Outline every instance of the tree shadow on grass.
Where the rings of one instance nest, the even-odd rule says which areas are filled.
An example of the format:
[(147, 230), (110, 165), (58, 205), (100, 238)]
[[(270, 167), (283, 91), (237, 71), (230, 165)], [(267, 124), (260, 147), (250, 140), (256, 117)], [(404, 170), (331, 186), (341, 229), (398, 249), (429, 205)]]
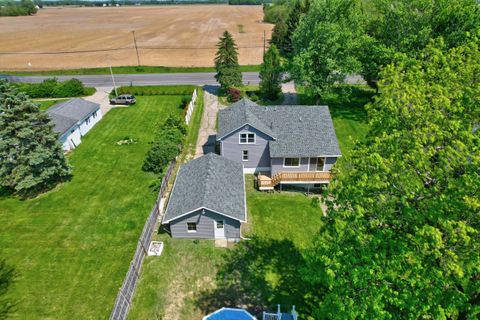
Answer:
[[(323, 95), (320, 104), (329, 106), (330, 111), (333, 117), (337, 117), (345, 119), (348, 119), (360, 122), (367, 122), (367, 114), (364, 107), (367, 103), (371, 102), (375, 92), (373, 89), (363, 86), (348, 85), (344, 85), (333, 88), (331, 93)], [(305, 93), (298, 93), (300, 103), (306, 105), (315, 105), (315, 99), (306, 95)]]
[(302, 284), (298, 270), (305, 264), (303, 258), (298, 250), (290, 240), (266, 240), (254, 237), (252, 240), (239, 242), (235, 248), (227, 252), (224, 260), (216, 276), (216, 288), (202, 291), (198, 293), (195, 299), (196, 306), (206, 315), (222, 307), (240, 307), (245, 308), (253, 314), (261, 315), (262, 311), (271, 310), (276, 310), (276, 305), (280, 304), (289, 310), (293, 304), (300, 308), (302, 303)]
[(15, 275), (15, 271), (13, 267), (9, 266), (4, 260), (0, 260), (0, 319), (7, 319), (9, 314), (12, 312), (15, 305), (11, 300), (5, 297), (8, 291), (14, 280)]
[(0, 200), (1, 200), (12, 197), (14, 194), (13, 190), (1, 187), (0, 188)]

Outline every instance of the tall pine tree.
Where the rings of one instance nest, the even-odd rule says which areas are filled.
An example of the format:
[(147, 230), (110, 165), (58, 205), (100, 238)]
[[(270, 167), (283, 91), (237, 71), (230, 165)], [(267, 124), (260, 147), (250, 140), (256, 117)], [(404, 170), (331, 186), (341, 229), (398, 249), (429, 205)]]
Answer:
[(281, 82), (282, 74), (281, 69), (280, 54), (276, 46), (272, 44), (264, 56), (264, 60), (260, 72), (260, 91), (263, 96), (271, 100), (276, 100), (281, 92)]
[(217, 73), (214, 78), (221, 84), (221, 88), (225, 90), (232, 87), (237, 87), (242, 85), (242, 77), (238, 61), (238, 56), (237, 47), (231, 35), (228, 31), (225, 31), (222, 36), (217, 46), (218, 50), (215, 59), (215, 66)]
[(14, 191), (23, 196), (32, 196), (51, 188), (61, 181), (69, 177), (70, 169), (65, 158), (57, 135), (54, 131), (50, 120), (46, 113), (40, 112), (37, 106), (31, 102), (25, 94), (19, 92), (4, 81), (0, 81), (0, 186)]

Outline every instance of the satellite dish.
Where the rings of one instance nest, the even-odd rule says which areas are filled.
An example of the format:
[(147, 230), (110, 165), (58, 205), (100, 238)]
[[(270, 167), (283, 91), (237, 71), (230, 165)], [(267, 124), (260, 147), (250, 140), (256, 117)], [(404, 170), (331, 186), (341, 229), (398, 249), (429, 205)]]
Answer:
[(32, 63), (31, 65), (31, 62), (29, 62), (27, 63), (28, 67), (31, 67)]

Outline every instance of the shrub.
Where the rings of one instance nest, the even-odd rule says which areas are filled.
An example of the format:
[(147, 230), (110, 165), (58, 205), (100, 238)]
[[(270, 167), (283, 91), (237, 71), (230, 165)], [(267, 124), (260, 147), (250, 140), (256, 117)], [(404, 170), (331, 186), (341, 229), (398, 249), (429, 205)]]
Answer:
[(179, 153), (186, 131), (186, 127), (181, 119), (170, 116), (165, 122), (159, 125), (154, 140), (150, 149), (147, 153), (141, 170), (152, 172), (156, 174), (161, 174), (170, 161), (172, 161)]
[[(182, 85), (180, 86), (134, 86), (118, 87), (117, 90), (118, 95), (123, 94), (130, 94), (139, 96), (146, 95), (180, 95), (191, 96), (196, 87), (192, 85)], [(111, 96), (115, 96), (115, 92), (113, 89)]]
[(240, 90), (232, 87), (232, 88), (227, 89), (227, 98), (229, 102), (236, 102), (240, 100), (242, 96), (242, 94)]
[(84, 87), (83, 83), (77, 79), (72, 79), (64, 82), (60, 82), (55, 78), (45, 79), (42, 83), (26, 83), (14, 84), (18, 89), (26, 94), (31, 98), (59, 98), (76, 97), (88, 95), (93, 93), (93, 88), (88, 88)]
[(158, 174), (162, 173), (165, 166), (172, 160), (176, 157), (180, 149), (179, 146), (172, 141), (167, 140), (160, 142), (161, 141), (154, 142), (151, 149), (147, 153), (142, 169), (145, 171), (149, 171)]

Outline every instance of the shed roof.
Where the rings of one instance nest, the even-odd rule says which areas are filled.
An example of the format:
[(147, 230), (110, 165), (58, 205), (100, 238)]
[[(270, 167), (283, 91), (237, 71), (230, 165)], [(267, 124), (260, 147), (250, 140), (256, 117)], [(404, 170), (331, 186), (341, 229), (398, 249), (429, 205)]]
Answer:
[(217, 155), (212, 152), (199, 158), (193, 160), (181, 166), (178, 172), (172, 193), (169, 200), (164, 219), (165, 224), (198, 209), (205, 208), (240, 221), (246, 221), (245, 193), (243, 171), (243, 165), (236, 162)]
[[(218, 125), (218, 136), (219, 140), (247, 124), (273, 137), (270, 143), (270, 157), (305, 157), (328, 156), (339, 156), (341, 153), (328, 106), (296, 106), (292, 105), (270, 106), (259, 106), (248, 99), (244, 99), (219, 112)], [(255, 119), (250, 121), (247, 119)]]
[(76, 124), (80, 121), (86, 118), (96, 111), (100, 109), (100, 105), (99, 104), (84, 100), (80, 98), (76, 98), (63, 102), (59, 103), (53, 106), (46, 111), (49, 116), (52, 120), (54, 124), (54, 130), (61, 135), (62, 135), (69, 130)]

